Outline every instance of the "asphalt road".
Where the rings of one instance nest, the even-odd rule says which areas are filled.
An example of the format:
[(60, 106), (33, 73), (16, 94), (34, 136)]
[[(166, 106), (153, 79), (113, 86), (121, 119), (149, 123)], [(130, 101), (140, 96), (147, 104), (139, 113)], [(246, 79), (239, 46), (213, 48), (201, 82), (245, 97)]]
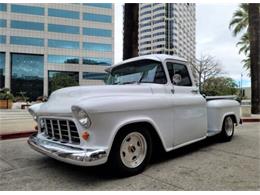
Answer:
[(0, 190), (260, 190), (260, 123), (245, 124), (241, 127), (236, 128), (235, 134), (233, 140), (227, 143), (221, 143), (214, 139), (209, 139), (175, 151), (165, 154), (159, 154), (157, 159), (153, 161), (143, 173), (133, 177), (120, 179), (115, 177), (103, 167), (95, 167), (87, 168), (74, 166), (63, 163), (42, 155), (30, 149), (26, 142), (26, 139), (17, 139), (0, 141)]

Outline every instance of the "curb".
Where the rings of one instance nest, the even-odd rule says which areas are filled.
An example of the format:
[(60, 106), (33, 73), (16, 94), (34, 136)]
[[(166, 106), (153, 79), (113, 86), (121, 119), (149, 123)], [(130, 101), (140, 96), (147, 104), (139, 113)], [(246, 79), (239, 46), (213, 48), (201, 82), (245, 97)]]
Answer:
[(244, 118), (241, 119), (243, 123), (252, 122), (260, 122), (260, 118), (245, 118), (243, 119)]
[(33, 131), (33, 130), (31, 131), (24, 132), (14, 133), (4, 134), (0, 135), (0, 140), (14, 139), (19, 138), (29, 137), (30, 135), (36, 132), (37, 131)]

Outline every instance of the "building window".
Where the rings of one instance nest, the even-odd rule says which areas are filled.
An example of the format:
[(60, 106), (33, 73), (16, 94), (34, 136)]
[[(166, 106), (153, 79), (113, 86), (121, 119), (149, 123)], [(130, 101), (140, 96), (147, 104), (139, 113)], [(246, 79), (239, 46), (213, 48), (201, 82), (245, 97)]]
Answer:
[(48, 24), (48, 31), (51, 32), (67, 33), (70, 34), (80, 34), (80, 30), (79, 27), (75, 26), (62, 25), (54, 24)]
[(6, 24), (6, 20), (2, 19), (0, 19), (0, 27), (6, 27), (7, 23)]
[(49, 8), (48, 11), (48, 16), (57, 17), (65, 18), (78, 19), (80, 18), (80, 14), (79, 12), (66, 10), (58, 9)]
[(151, 38), (151, 35), (145, 35), (140, 37), (142, 38), (140, 39)]
[(54, 91), (58, 89), (70, 86), (78, 86), (79, 84), (79, 74), (78, 72), (60, 71), (48, 71), (48, 91), (49, 95)]
[(0, 35), (0, 44), (5, 44), (6, 42), (6, 36), (2, 35)]
[(107, 75), (107, 73), (103, 73), (91, 72), (83, 72), (82, 78), (88, 80), (102, 80), (104, 81)]
[(95, 36), (108, 37), (112, 37), (112, 32), (113, 31), (109, 30), (94, 28), (83, 28), (83, 33), (84, 35)]
[(48, 63), (64, 64), (79, 64), (79, 57), (74, 56), (70, 56), (54, 55), (48, 55)]
[(83, 5), (92, 6), (94, 7), (107, 8), (111, 9), (112, 8), (112, 4), (110, 3), (83, 3)]
[(112, 50), (112, 45), (110, 44), (93, 43), (89, 42), (84, 42), (83, 45), (83, 49), (91, 51), (96, 51), (107, 52), (111, 52)]
[(164, 21), (164, 19), (159, 19), (161, 20), (157, 20), (153, 21), (153, 24), (163, 23)]
[(160, 10), (164, 10), (165, 9), (164, 6), (156, 8), (152, 11), (155, 12)]
[(39, 38), (25, 37), (15, 36), (11, 36), (10, 39), (10, 44), (21, 45), (37, 46), (44, 46), (44, 39)]
[(149, 23), (140, 24), (141, 29), (142, 28), (147, 26), (151, 26), (151, 22), (147, 22)]
[(11, 28), (20, 29), (31, 30), (44, 31), (44, 23), (32, 22), (20, 21), (12, 20), (11, 23)]
[(164, 29), (166, 27), (164, 26), (156, 26), (158, 27), (154, 27), (153, 30)]
[(151, 41), (145, 41), (140, 43), (142, 44), (140, 45), (147, 44), (151, 44)]
[(5, 53), (1, 52), (0, 55), (0, 88), (4, 88), (5, 86)]
[(58, 48), (73, 49), (79, 49), (80, 47), (80, 46), (79, 42), (72, 41), (58, 40), (48, 39), (48, 47)]
[(154, 15), (153, 18), (160, 17), (166, 15), (164, 13), (161, 13)]
[(151, 11), (149, 10), (147, 11), (141, 12), (141, 16), (143, 16), (147, 14), (151, 14)]
[(11, 12), (26, 14), (37, 15), (44, 15), (44, 8), (40, 7), (32, 6), (19, 5), (15, 4), (11, 4)]
[(97, 14), (89, 13), (83, 13), (83, 19), (85, 20), (98, 22), (111, 23), (112, 21), (112, 17), (108, 15)]
[(110, 66), (112, 63), (112, 59), (108, 58), (100, 58), (88, 57), (84, 57), (83, 60), (83, 64), (90, 65), (97, 65), (106, 66)]
[(149, 20), (151, 20), (151, 17), (146, 17), (144, 18), (143, 18), (139, 21), (141, 22)]
[(38, 97), (43, 95), (43, 85), (44, 59), (43, 55), (20, 54), (11, 54), (11, 90), (14, 95), (17, 96), (19, 95), (19, 92), (25, 92), (25, 96), (29, 97), (31, 99), (29, 100), (34, 100)]
[(164, 35), (166, 33), (164, 32), (157, 32), (159, 33), (154, 33), (153, 36), (156, 37), (154, 36)]
[(142, 10), (147, 8), (151, 8), (151, 4), (142, 4), (140, 9)]
[(0, 3), (0, 11), (7, 11), (7, 4), (3, 3)]
[(147, 29), (140, 31), (141, 35), (142, 33), (151, 32), (151, 29)]

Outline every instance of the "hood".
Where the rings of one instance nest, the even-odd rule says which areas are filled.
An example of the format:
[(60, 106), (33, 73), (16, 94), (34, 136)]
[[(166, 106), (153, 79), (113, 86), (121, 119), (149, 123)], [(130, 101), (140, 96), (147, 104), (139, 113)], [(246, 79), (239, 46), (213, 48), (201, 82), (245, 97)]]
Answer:
[(131, 96), (149, 95), (153, 93), (150, 85), (141, 85), (137, 84), (135, 85), (109, 85), (83, 86), (71, 87), (60, 89), (52, 93), (49, 99), (46, 103), (42, 104), (38, 112), (44, 114), (44, 113), (67, 114), (71, 113), (71, 105), (79, 105), (83, 104), (87, 105), (88, 101), (101, 99), (108, 98), (110, 99), (114, 97)]

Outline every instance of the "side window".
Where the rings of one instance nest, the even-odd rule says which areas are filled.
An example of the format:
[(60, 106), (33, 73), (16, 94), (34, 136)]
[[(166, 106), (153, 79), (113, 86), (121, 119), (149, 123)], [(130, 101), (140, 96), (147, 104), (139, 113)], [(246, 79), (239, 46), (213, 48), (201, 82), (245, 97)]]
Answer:
[(154, 83), (162, 84), (166, 84), (167, 82), (167, 81), (166, 77), (165, 72), (162, 65), (158, 65), (160, 66), (157, 66), (157, 69), (155, 74)]
[(192, 84), (189, 73), (186, 66), (182, 64), (177, 63), (167, 62), (166, 65), (167, 63), (167, 68), (170, 76), (171, 82), (173, 82), (172, 79), (174, 75), (179, 75), (181, 79), (176, 85), (181, 86), (192, 86)]

